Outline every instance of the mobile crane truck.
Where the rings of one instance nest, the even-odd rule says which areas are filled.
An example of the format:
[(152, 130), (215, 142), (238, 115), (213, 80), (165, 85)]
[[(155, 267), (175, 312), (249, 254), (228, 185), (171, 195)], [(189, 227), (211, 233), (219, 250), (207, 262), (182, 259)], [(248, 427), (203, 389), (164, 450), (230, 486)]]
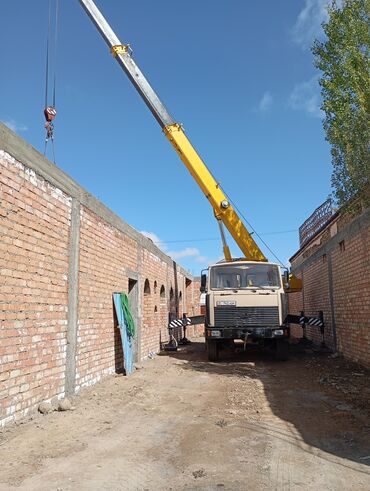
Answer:
[[(209, 361), (218, 361), (220, 348), (241, 339), (245, 347), (247, 343), (254, 342), (274, 349), (278, 358), (283, 359), (287, 357), (288, 339), (290, 334), (286, 318), (287, 313), (285, 287), (292, 291), (299, 291), (301, 287), (300, 280), (291, 275), (285, 275), (284, 285), (279, 265), (268, 261), (250, 234), (222, 189), (198, 154), (187, 137), (181, 125), (173, 119), (133, 59), (130, 45), (122, 44), (92, 0), (78, 0), (101, 34), (116, 59), (161, 127), (165, 135), (212, 206), (220, 230), (225, 260), (208, 268), (208, 275), (202, 275), (201, 284), (201, 291), (206, 292), (205, 336)], [(240, 260), (233, 260), (223, 231), (225, 226), (245, 256)]]

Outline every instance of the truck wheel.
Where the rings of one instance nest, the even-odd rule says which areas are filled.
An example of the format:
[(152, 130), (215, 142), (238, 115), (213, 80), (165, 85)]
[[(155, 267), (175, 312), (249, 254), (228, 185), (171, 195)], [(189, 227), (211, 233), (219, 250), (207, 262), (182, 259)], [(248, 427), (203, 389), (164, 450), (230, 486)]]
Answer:
[(276, 360), (280, 361), (284, 361), (288, 360), (289, 356), (289, 344), (287, 340), (281, 339), (283, 340), (276, 340), (275, 352), (275, 356)]
[(208, 360), (212, 362), (218, 361), (219, 357), (219, 345), (216, 341), (212, 340), (207, 340), (207, 350)]

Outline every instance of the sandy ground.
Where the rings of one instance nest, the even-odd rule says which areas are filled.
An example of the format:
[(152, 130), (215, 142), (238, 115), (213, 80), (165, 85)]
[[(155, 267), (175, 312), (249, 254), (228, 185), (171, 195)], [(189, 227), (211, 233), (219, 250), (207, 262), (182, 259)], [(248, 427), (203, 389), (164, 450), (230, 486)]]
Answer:
[(370, 393), (368, 373), (325, 354), (295, 350), (289, 362), (276, 362), (270, 355), (253, 351), (236, 355), (225, 353), (219, 363), (207, 363), (203, 343), (198, 340), (183, 351), (149, 360), (130, 377), (113, 376), (93, 387), (84, 390), (73, 402), (75, 410), (34, 416), (31, 420), (7, 428), (0, 433), (0, 490), (50, 491), (87, 490), (315, 490), (370, 490), (370, 421), (368, 412)]

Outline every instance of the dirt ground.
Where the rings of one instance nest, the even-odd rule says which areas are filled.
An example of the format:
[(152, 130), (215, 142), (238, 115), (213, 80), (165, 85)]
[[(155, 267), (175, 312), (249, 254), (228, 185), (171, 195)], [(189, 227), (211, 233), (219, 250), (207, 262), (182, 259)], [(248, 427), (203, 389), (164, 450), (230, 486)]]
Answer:
[(131, 377), (113, 376), (85, 390), (73, 400), (73, 411), (34, 415), (32, 419), (5, 429), (0, 434), (0, 490), (52, 491), (85, 490), (231, 490), (370, 490), (370, 462), (369, 373), (340, 359), (309, 350), (295, 349), (289, 362), (276, 362), (269, 354), (253, 351), (234, 355), (226, 353), (218, 364), (206, 361), (204, 343), (198, 340), (180, 352), (157, 357), (144, 363)]

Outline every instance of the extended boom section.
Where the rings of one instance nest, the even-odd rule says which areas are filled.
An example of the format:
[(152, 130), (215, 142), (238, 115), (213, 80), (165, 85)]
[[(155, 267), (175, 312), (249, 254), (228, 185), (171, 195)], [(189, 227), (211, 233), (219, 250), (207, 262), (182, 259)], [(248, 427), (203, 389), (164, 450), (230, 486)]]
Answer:
[(129, 45), (123, 45), (112, 29), (107, 21), (92, 0), (78, 0), (92, 21), (95, 25), (113, 54), (148, 107), (162, 128), (166, 125), (173, 124), (174, 121), (141, 71), (134, 61), (131, 56), (131, 51)]

